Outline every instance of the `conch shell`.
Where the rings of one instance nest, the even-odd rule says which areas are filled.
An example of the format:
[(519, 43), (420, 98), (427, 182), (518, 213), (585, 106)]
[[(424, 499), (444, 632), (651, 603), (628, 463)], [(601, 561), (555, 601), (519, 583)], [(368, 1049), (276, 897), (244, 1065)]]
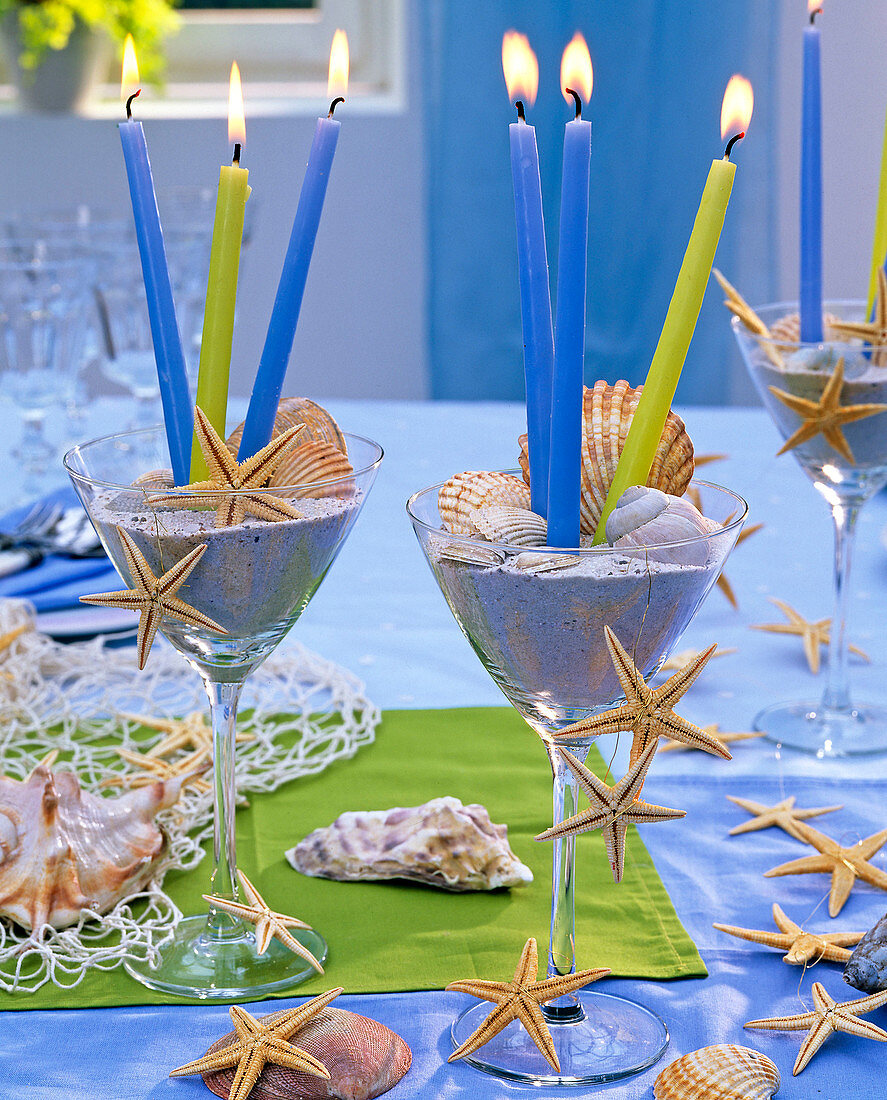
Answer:
[(513, 475), (496, 471), (465, 471), (454, 475), (441, 486), (438, 496), (438, 508), (442, 520), (450, 533), (477, 536), (478, 532), (473, 520), (473, 512), (495, 506), (530, 510), (530, 492), (526, 483)]
[[(623, 379), (611, 385), (600, 379), (592, 388), (583, 390), (582, 461), (580, 516), (580, 529), (583, 534), (594, 534), (643, 388), (631, 388)], [(693, 476), (694, 468), (693, 446), (680, 417), (669, 411), (646, 484), (678, 497), (683, 494)], [(521, 447), (520, 462), (525, 481), (529, 482), (529, 467), (527, 449), (527, 438), (525, 434), (518, 439)]]
[(711, 533), (720, 529), (718, 524), (708, 519), (685, 497), (672, 496), (650, 487), (632, 486), (623, 493), (607, 520), (606, 529), (607, 542), (613, 547), (637, 551), (650, 559), (674, 564), (702, 566), (707, 561), (710, 551), (708, 540), (699, 540), (698, 535)]
[(721, 1044), (707, 1047), (687, 1054), (669, 1065), (657, 1077), (653, 1090), (655, 1100), (763, 1100), (770, 1100), (779, 1089), (780, 1077), (777, 1067), (769, 1058), (749, 1048), (730, 1044)]
[(188, 776), (179, 776), (130, 791), (118, 798), (102, 798), (81, 789), (77, 775), (68, 771), (53, 772), (42, 763), (23, 781), (6, 776), (0, 777), (0, 915), (38, 933), (45, 924), (58, 929), (77, 923), (84, 908), (100, 915), (109, 911), (120, 899), (145, 887), (167, 847), (166, 838), (153, 820), (156, 813), (174, 804)]
[(492, 823), (484, 806), (477, 804), (464, 806), (458, 798), (448, 796), (431, 800), (421, 806), (388, 810), (344, 813), (329, 827), (316, 830), (284, 854), (292, 866), (303, 874), (340, 880), (407, 879), (453, 891), (489, 890), (531, 882), (533, 877), (531, 870), (518, 861), (507, 842), (507, 826)]

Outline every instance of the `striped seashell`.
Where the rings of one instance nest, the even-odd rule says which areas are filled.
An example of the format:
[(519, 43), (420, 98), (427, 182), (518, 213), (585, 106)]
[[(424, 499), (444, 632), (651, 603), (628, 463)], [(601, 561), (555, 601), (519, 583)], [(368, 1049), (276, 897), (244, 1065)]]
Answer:
[(471, 515), (477, 510), (497, 505), (529, 510), (530, 506), (529, 488), (521, 479), (506, 473), (491, 471), (465, 471), (455, 475), (442, 485), (438, 495), (438, 510), (446, 527), (451, 533), (472, 535), (477, 532)]
[(140, 474), (132, 483), (132, 488), (142, 488), (152, 490), (164, 490), (173, 488), (175, 483), (171, 469), (157, 469)]
[[(583, 401), (581, 513), (580, 529), (583, 534), (593, 534), (596, 529), (642, 389), (630, 387), (623, 379), (611, 385), (600, 379), (591, 389), (584, 388)], [(682, 495), (694, 474), (693, 446), (680, 417), (670, 410), (652, 464), (647, 485), (676, 496)], [(526, 435), (520, 437), (521, 450), (520, 461), (525, 481), (529, 481)]]
[(563, 554), (554, 554), (546, 555), (530, 552), (524, 552), (511, 558), (509, 564), (521, 572), (533, 575), (558, 571), (573, 567), (581, 563), (581, 557), (577, 555)]
[[(269, 483), (269, 487), (297, 486), (349, 477), (353, 472), (353, 468), (344, 453), (328, 442), (315, 440), (295, 447), (277, 468)], [(337, 485), (321, 485), (296, 491), (293, 496), (316, 498), (353, 495), (354, 489), (353, 482), (347, 482)]]
[[(777, 348), (781, 351), (792, 351), (794, 346), (801, 342), (799, 313), (795, 312), (779, 319), (770, 326), (769, 332), (774, 341)], [(833, 341), (841, 342), (840, 337), (832, 330), (832, 325), (841, 321), (839, 317), (827, 312), (823, 317), (823, 333), (824, 341), (829, 342)]]
[(779, 1090), (780, 1078), (778, 1069), (769, 1058), (747, 1047), (729, 1044), (723, 1044), (706, 1047), (688, 1054), (672, 1063), (661, 1072), (654, 1083), (654, 1100), (769, 1100)]
[[(343, 453), (347, 453), (347, 446), (343, 434), (333, 417), (321, 406), (307, 398), (301, 397), (290, 397), (279, 400), (272, 436), (278, 435), (297, 424), (304, 424), (305, 428), (300, 437), (301, 443), (316, 442), (328, 442)], [(242, 437), (243, 422), (231, 434), (227, 441), (228, 448), (236, 455)]]
[(500, 564), (504, 561), (505, 553), (493, 547), (475, 543), (460, 542), (443, 544), (438, 551), (439, 558), (461, 563), (485, 566), (495, 566)]
[(544, 518), (527, 509), (498, 505), (477, 509), (470, 517), (477, 531), (491, 542), (508, 544), (514, 546), (544, 546), (547, 538), (547, 524)]
[[(390, 1090), (410, 1069), (412, 1051), (401, 1037), (381, 1023), (354, 1013), (327, 1007), (290, 1037), (289, 1042), (323, 1063), (330, 1074), (329, 1080), (295, 1071), (268, 1061), (249, 1093), (250, 1100), (312, 1100), (331, 1097), (341, 1100), (369, 1100)], [(202, 1075), (204, 1083), (216, 1096), (229, 1098), (235, 1070), (231, 1068)], [(235, 1032), (229, 1032), (208, 1049), (213, 1052), (233, 1043), (237, 1037)], [(262, 1018), (271, 1023), (282, 1014), (277, 1012)]]

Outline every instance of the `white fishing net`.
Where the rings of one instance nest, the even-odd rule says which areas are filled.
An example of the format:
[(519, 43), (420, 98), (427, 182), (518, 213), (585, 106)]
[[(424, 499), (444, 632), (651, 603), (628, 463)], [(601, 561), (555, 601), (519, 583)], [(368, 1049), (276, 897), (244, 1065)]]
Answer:
[[(114, 777), (139, 773), (116, 750), (145, 752), (167, 735), (161, 730), (146, 738), (144, 726), (124, 715), (180, 718), (209, 707), (196, 671), (158, 637), (144, 671), (137, 671), (134, 647), (106, 648), (98, 641), (64, 646), (35, 631), (28, 603), (0, 599), (0, 772), (22, 780), (53, 750), (60, 752), (56, 768), (77, 772), (82, 788), (97, 793), (106, 789)], [(237, 731), (252, 738), (236, 746), (236, 788), (238, 798), (273, 790), (289, 780), (319, 772), (335, 760), (348, 757), (373, 740), (381, 712), (366, 698), (362, 683), (348, 671), (290, 641), (248, 678), (241, 700)], [(156, 815), (169, 837), (168, 848), (146, 890), (122, 899), (103, 917), (84, 913), (78, 924), (59, 931), (47, 926), (34, 934), (0, 916), (0, 989), (30, 993), (49, 981), (65, 989), (78, 985), (90, 968), (112, 969), (127, 959), (149, 959), (182, 915), (161, 887), (167, 870), (193, 868), (203, 859), (202, 842), (212, 836), (213, 804), (208, 784), (187, 785), (174, 806)], [(0, 847), (0, 887), (15, 858)], [(163, 759), (168, 762), (189, 756), (187, 747)], [(26, 629), (12, 640), (9, 634), (22, 625)], [(125, 787), (106, 792), (112, 797)]]

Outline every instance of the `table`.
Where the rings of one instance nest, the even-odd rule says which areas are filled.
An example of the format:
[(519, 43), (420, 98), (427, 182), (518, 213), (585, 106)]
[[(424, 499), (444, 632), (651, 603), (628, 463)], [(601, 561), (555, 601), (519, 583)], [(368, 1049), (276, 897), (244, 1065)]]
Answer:
[[(827, 764), (754, 741), (738, 745), (731, 764), (696, 753), (672, 752), (658, 759), (648, 789), (650, 799), (688, 810), (686, 819), (642, 832), (677, 909), (711, 971), (708, 979), (665, 983), (612, 981), (605, 988), (641, 1001), (663, 1015), (673, 1042), (660, 1066), (630, 1081), (580, 1091), (584, 1095), (648, 1098), (657, 1070), (677, 1055), (714, 1042), (743, 1042), (774, 1058), (783, 1076), (780, 1097), (869, 1098), (881, 1093), (874, 1077), (886, 1051), (866, 1040), (836, 1035), (795, 1082), (790, 1076), (800, 1036), (741, 1030), (745, 1019), (804, 1011), (798, 998), (800, 970), (783, 965), (779, 954), (713, 931), (711, 921), (768, 929), (773, 900), (815, 930), (828, 930), (825, 878), (762, 879), (761, 872), (800, 853), (797, 844), (774, 830), (728, 839), (726, 829), (746, 816), (723, 800), (728, 792), (767, 802), (795, 793), (801, 806), (845, 802), (846, 810), (823, 830), (848, 842), (883, 827), (887, 763), (883, 757)], [(419, 551), (403, 509), (407, 494), (460, 470), (514, 466), (524, 410), (517, 404), (332, 402), (328, 405), (346, 429), (378, 438), (387, 453), (372, 496), (332, 571), (292, 635), (365, 678), (370, 698), (384, 708), (502, 705), (503, 700), (459, 632)], [(730, 457), (702, 472), (740, 492), (750, 503), (750, 520), (767, 526), (738, 550), (726, 569), (741, 601), (736, 613), (715, 590), (687, 631), (681, 647), (736, 646), (739, 652), (712, 663), (678, 708), (697, 723), (719, 722), (722, 730), (746, 730), (759, 707), (785, 698), (819, 697), (822, 684), (807, 671), (799, 641), (750, 631), (749, 624), (779, 619), (767, 596), (782, 597), (812, 619), (831, 613), (831, 523), (826, 507), (790, 456), (776, 459), (777, 433), (762, 410), (692, 408), (683, 412), (698, 453), (727, 452)], [(228, 1027), (225, 1006), (174, 1007), (7, 1013), (2, 1019), (0, 1094), (4, 1099), (187, 1100), (209, 1096), (199, 1079), (167, 1080), (168, 1069), (191, 1059)], [(444, 1099), (503, 1097), (516, 1089), (461, 1065), (446, 1066), (449, 1024), (468, 998), (433, 992), (340, 997), (336, 1005), (371, 1015), (397, 1029), (413, 1048), (413, 1069), (389, 1096)], [(872, 664), (852, 661), (854, 697), (884, 700), (887, 651), (882, 632), (887, 559), (880, 532), (887, 522), (887, 499), (874, 499), (861, 514), (853, 587), (851, 639), (872, 655)], [(864, 886), (855, 889), (835, 927), (867, 930), (887, 907), (885, 895)], [(856, 997), (835, 966), (825, 963), (799, 987), (809, 1005), (810, 980), (820, 979), (838, 1000)], [(87, 428), (96, 435), (120, 422), (121, 406), (107, 400), (88, 410)], [(887, 1008), (867, 1018), (887, 1027)], [(542, 1088), (533, 1097), (565, 1095)]]

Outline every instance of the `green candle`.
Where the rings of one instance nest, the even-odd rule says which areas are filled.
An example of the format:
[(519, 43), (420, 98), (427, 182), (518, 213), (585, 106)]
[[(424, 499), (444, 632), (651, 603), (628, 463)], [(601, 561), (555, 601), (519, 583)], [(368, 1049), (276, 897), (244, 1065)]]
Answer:
[[(246, 202), (249, 196), (248, 171), (239, 166), (240, 151), (244, 135), (242, 98), (239, 71), (235, 62), (232, 66), (229, 105), (229, 140), (234, 142), (234, 158), (232, 166), (221, 166), (212, 242), (200, 355), (196, 403), (204, 412), (221, 437), (225, 438), (228, 390), (239, 263)], [(191, 467), (191, 482), (206, 479), (207, 471), (196, 437), (192, 446)]]
[(877, 208), (866, 314), (866, 320), (871, 316), (877, 289), (877, 270), (884, 265), (887, 254), (887, 117), (885, 117), (885, 128), (881, 162)]

